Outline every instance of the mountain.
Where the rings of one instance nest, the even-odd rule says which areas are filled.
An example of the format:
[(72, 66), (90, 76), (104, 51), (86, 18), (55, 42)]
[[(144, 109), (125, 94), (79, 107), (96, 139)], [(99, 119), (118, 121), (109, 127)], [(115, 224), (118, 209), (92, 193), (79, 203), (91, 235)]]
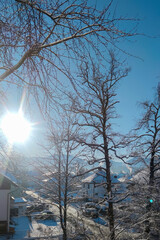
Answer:
[[(145, 162), (137, 160), (139, 159), (137, 158), (131, 158), (128, 162), (129, 164), (126, 164), (122, 161), (113, 161), (112, 159), (111, 164), (111, 171), (114, 173), (119, 173), (123, 172), (128, 173), (133, 173), (140, 169), (146, 168), (149, 163), (149, 159), (146, 159)], [(133, 165), (130, 164), (132, 164), (133, 162)]]
[(129, 166), (122, 161), (113, 161), (112, 159), (111, 164), (111, 170), (114, 174), (118, 174), (123, 172), (129, 174), (130, 172), (131, 171)]

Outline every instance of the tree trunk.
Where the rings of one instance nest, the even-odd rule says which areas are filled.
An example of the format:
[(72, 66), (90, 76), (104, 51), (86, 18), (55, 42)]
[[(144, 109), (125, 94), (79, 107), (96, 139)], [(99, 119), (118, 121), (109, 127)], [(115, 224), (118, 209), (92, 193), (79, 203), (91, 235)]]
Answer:
[(65, 227), (63, 230), (63, 240), (67, 240), (67, 232)]
[(110, 162), (109, 158), (108, 147), (107, 140), (105, 135), (105, 133), (103, 137), (104, 141), (105, 158), (106, 168), (106, 173), (107, 187), (107, 191), (109, 199), (108, 214), (109, 222), (110, 236), (110, 240), (115, 240), (115, 236), (114, 221), (113, 203), (114, 202), (110, 202), (110, 199), (112, 199), (112, 190), (111, 181), (110, 166)]
[[(58, 168), (58, 197), (59, 205), (60, 221), (61, 227), (63, 231), (63, 237), (65, 234), (64, 235), (65, 229), (63, 219), (63, 209), (62, 204), (61, 200), (62, 202), (61, 191), (62, 191), (61, 184), (61, 155), (60, 157), (61, 153), (59, 153), (59, 157)], [(66, 238), (63, 238), (63, 240), (66, 240)]]
[(151, 153), (150, 167), (150, 176), (149, 181), (150, 185), (153, 185), (154, 183), (154, 158), (155, 152), (153, 149)]
[(66, 160), (66, 164), (65, 177), (64, 175), (65, 181), (64, 197), (64, 223), (63, 227), (64, 225), (63, 232), (63, 240), (67, 240), (67, 206), (68, 200), (67, 202), (68, 198), (67, 200), (68, 184), (68, 173), (69, 157), (69, 137), (70, 135), (69, 130), (68, 128), (67, 135), (68, 136), (67, 143), (67, 153)]
[(108, 212), (109, 220), (110, 235), (110, 239), (113, 240), (115, 240), (115, 236), (114, 221), (114, 216), (113, 207), (113, 203), (111, 202), (109, 202)]

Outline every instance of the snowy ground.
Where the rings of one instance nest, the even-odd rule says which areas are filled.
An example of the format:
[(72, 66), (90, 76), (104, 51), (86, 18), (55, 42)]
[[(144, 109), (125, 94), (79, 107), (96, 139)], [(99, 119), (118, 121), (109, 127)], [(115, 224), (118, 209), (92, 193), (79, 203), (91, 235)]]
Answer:
[(47, 235), (50, 236), (57, 236), (57, 237), (61, 235), (62, 235), (62, 231), (60, 225), (60, 223), (58, 222), (56, 222), (52, 220), (39, 220), (41, 221), (36, 222), (38, 221), (32, 221), (32, 230), (30, 236), (31, 237), (40, 237), (44, 236), (47, 237)]
[(20, 216), (22, 217), (14, 217), (13, 219), (16, 224), (15, 229), (15, 234), (12, 236), (0, 236), (0, 240), (12, 239), (21, 240), (28, 237), (47, 237), (47, 235), (53, 236), (57, 236), (57, 239), (59, 239), (59, 236), (62, 235), (61, 226), (60, 228), (60, 223), (52, 220), (41, 220), (37, 221), (33, 220), (29, 221), (28, 217), (24, 216)]
[(21, 217), (14, 217), (13, 220), (16, 224), (15, 233), (13, 236), (13, 239), (20, 239), (26, 237), (31, 228), (31, 224), (28, 219), (27, 217), (23, 216)]
[[(26, 238), (35, 237), (41, 237), (54, 236), (54, 240), (60, 240), (62, 236), (62, 230), (60, 225), (59, 218), (55, 217), (59, 215), (59, 212), (57, 207), (56, 204), (51, 205), (50, 201), (42, 198), (37, 194), (31, 191), (26, 192), (35, 199), (45, 203), (49, 204), (49, 210), (54, 213), (54, 218), (55, 216), (54, 220), (36, 220), (33, 215), (30, 221), (28, 217), (24, 216), (18, 217), (13, 218), (13, 219), (16, 224), (15, 233), (14, 235), (9, 237), (8, 239), (12, 239), (21, 240)], [(72, 205), (73, 206), (69, 206), (68, 210), (69, 224), (68, 226), (70, 230), (71, 235), (76, 233), (76, 234), (80, 235), (84, 232), (89, 234), (91, 238), (89, 239), (96, 240), (107, 239), (109, 233), (107, 223), (103, 217), (99, 217), (95, 219), (88, 218), (83, 216), (79, 208)], [(8, 238), (6, 237), (0, 236), (0, 240), (4, 240)], [(35, 214), (39, 214), (36, 211)]]

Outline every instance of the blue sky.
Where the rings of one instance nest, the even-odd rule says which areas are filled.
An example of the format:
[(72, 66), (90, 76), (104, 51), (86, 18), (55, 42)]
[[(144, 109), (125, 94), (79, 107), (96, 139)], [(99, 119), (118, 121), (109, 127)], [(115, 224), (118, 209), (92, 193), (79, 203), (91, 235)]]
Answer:
[[(117, 129), (124, 133), (128, 132), (132, 128), (134, 127), (137, 120), (140, 116), (142, 110), (138, 107), (138, 103), (147, 99), (152, 101), (154, 94), (155, 88), (160, 80), (160, 0), (116, 0), (113, 5), (116, 6), (116, 14), (119, 16), (123, 16), (131, 18), (137, 18), (141, 19), (137, 27), (137, 31), (140, 35), (130, 39), (130, 41), (121, 41), (120, 47), (136, 57), (125, 55), (126, 61), (129, 67), (131, 67), (131, 71), (128, 76), (122, 81), (118, 90), (118, 96), (117, 96), (120, 101), (120, 103), (117, 107), (118, 114), (121, 116), (117, 121)], [(39, 137), (39, 135), (43, 136), (42, 130), (43, 130), (44, 125), (42, 121), (36, 128), (36, 129), (33, 133), (32, 139), (26, 143), (26, 144), (23, 148), (26, 151), (33, 148), (33, 144)], [(16, 98), (18, 102), (21, 95), (21, 90), (17, 90), (14, 99)], [(19, 106), (15, 107), (15, 102), (12, 101), (13, 98), (11, 98), (9, 111), (12, 107), (18, 109)], [(104, 3), (108, 1), (100, 0), (96, 0), (99, 7), (106, 4)], [(34, 117), (34, 121), (40, 121), (35, 117), (39, 118), (39, 113)], [(22, 146), (20, 147), (22, 150)]]
[[(137, 27), (137, 32), (142, 34), (132, 39), (128, 42), (121, 43), (121, 47), (127, 49), (125, 50), (137, 57), (133, 57), (126, 56), (126, 60), (128, 64), (131, 68), (131, 72), (129, 74), (122, 82), (118, 91), (118, 98), (120, 99), (120, 103), (117, 107), (118, 113), (122, 116), (118, 121), (120, 130), (125, 133), (135, 126), (136, 121), (139, 117), (142, 111), (138, 105), (138, 103), (147, 100), (152, 100), (154, 95), (155, 89), (157, 85), (160, 80), (160, 1), (158, 0), (150, 1), (152, 0), (117, 0), (117, 14), (128, 17), (135, 17), (141, 19)], [(142, 59), (142, 60), (135, 58), (138, 57)]]

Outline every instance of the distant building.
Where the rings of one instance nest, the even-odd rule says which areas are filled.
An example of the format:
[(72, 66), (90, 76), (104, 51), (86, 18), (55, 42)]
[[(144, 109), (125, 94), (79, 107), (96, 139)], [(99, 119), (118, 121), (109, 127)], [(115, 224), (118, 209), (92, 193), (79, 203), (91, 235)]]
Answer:
[(17, 186), (14, 182), (7, 177), (1, 173), (0, 174), (0, 233), (7, 233), (9, 230), (10, 212), (10, 201), (11, 187), (12, 185)]
[[(82, 196), (91, 200), (95, 200), (95, 201), (99, 199), (104, 198), (106, 194), (106, 174), (101, 168), (89, 176), (82, 180)], [(113, 175), (111, 176), (112, 184), (114, 184), (114, 189), (119, 189), (119, 181), (115, 175)]]
[(19, 198), (13, 198), (13, 200), (11, 204), (11, 213), (15, 216), (21, 216), (25, 215), (26, 208), (27, 202), (27, 200), (25, 198), (21, 197)]

